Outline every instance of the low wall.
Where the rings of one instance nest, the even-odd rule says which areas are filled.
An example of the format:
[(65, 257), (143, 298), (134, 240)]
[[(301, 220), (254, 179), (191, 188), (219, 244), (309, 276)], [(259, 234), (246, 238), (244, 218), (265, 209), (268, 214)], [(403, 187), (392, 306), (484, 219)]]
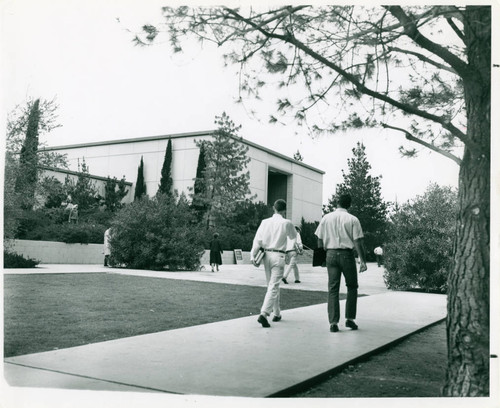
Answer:
[[(9, 247), (12, 251), (25, 257), (35, 259), (45, 264), (99, 264), (103, 263), (104, 257), (102, 244), (69, 244), (58, 242), (31, 240), (12, 240)], [(223, 264), (236, 264), (234, 251), (224, 251), (222, 255), (222, 260)], [(200, 260), (203, 265), (209, 264), (209, 252), (207, 249)], [(243, 263), (250, 264), (250, 257), (249, 252), (243, 252)]]
[(16, 253), (28, 258), (36, 259), (42, 263), (49, 264), (99, 264), (103, 263), (104, 257), (102, 244), (69, 244), (58, 242), (27, 240), (13, 240), (9, 245), (9, 249)]
[[(102, 264), (104, 259), (102, 244), (68, 244), (59, 242), (26, 240), (12, 240), (9, 245), (9, 249), (18, 254), (22, 255), (27, 258), (35, 259), (44, 264)], [(222, 261), (224, 265), (236, 264), (235, 256), (233, 251), (225, 250), (222, 255)], [(309, 251), (304, 251), (304, 254), (298, 257), (297, 263), (302, 264), (306, 264), (311, 263), (312, 255)], [(209, 265), (209, 250), (206, 250), (201, 259), (201, 265)], [(250, 264), (250, 252), (242, 252), (242, 264)]]

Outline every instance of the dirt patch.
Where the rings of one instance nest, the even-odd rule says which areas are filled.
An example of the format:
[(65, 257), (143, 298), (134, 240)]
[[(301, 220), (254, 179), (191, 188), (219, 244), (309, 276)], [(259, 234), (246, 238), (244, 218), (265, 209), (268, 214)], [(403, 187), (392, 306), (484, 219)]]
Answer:
[(290, 396), (298, 398), (344, 398), (348, 397), (365, 398), (398, 397), (439, 397), (441, 389), (444, 384), (447, 360), (446, 333), (445, 321), (412, 336), (391, 348), (371, 357), (364, 361), (350, 366), (309, 389)]

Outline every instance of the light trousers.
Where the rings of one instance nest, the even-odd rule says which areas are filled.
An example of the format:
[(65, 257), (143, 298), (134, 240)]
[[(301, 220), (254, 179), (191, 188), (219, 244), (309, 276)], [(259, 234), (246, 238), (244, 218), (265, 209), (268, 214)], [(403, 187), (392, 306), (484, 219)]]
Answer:
[(286, 254), (286, 256), (287, 266), (284, 275), (284, 279), (288, 278), (289, 274), (293, 269), (295, 280), (300, 280), (299, 271), (297, 264), (297, 251), (291, 251)]
[(285, 254), (276, 252), (266, 252), (263, 259), (263, 262), (265, 270), (267, 285), (267, 290), (260, 313), (268, 316), (272, 313), (276, 316), (280, 316), (280, 282), (283, 276), (285, 263)]

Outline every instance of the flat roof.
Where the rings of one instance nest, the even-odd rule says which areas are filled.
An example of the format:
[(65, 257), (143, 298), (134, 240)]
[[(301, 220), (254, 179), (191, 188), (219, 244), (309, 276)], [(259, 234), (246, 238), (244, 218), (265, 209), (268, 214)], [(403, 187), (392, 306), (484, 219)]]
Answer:
[[(205, 131), (181, 133), (166, 135), (150, 136), (134, 138), (103, 141), (69, 145), (47, 147), (39, 150), (48, 151), (63, 150), (89, 147), (110, 145), (142, 142), (160, 140), (190, 137), (211, 136), (215, 131), (211, 130), (209, 131)], [(263, 151), (285, 160), (312, 170), (321, 174), (325, 174), (324, 171), (282, 154), (242, 138), (243, 137), (238, 137), (230, 136), (235, 140), (239, 141), (247, 145)]]
[[(66, 169), (47, 166), (38, 166), (39, 169), (47, 171), (51, 171), (59, 173), (62, 173), (70, 175), (78, 176), (82, 173), (79, 172)], [(88, 174), (89, 178), (90, 178), (102, 181), (107, 181), (109, 177), (104, 177), (90, 174)], [(125, 181), (125, 185), (130, 186), (132, 186), (132, 182)], [(113, 178), (110, 177), (112, 180)], [(119, 181), (121, 180), (116, 179)]]

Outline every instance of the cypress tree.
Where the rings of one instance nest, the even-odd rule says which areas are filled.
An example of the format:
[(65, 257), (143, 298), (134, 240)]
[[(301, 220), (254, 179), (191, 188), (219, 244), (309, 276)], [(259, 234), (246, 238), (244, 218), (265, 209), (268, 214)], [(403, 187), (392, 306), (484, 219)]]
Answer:
[(192, 206), (197, 214), (200, 220), (203, 216), (207, 207), (203, 199), (206, 188), (205, 187), (205, 182), (204, 175), (206, 167), (205, 148), (205, 143), (201, 141), (195, 180), (192, 197)]
[(146, 195), (146, 185), (144, 179), (144, 167), (143, 158), (141, 155), (141, 159), (140, 164), (138, 168), (138, 172), (135, 191), (134, 197), (134, 201), (139, 199), (144, 195)]
[(37, 175), (38, 156), (37, 158), (39, 140), (38, 139), (40, 115), (40, 110), (39, 105), (40, 101), (38, 98), (33, 104), (30, 110), (28, 118), (28, 124), (25, 139), (20, 154), (20, 158), (19, 162), (20, 166), (18, 175), (16, 182), (15, 191), (22, 194), (22, 201), (21, 206), (26, 209), (32, 208), (34, 203), (35, 190), (38, 173)]
[(162, 193), (165, 194), (172, 195), (172, 191), (173, 181), (171, 173), (172, 155), (172, 143), (170, 138), (169, 138), (164, 159), (163, 166), (161, 172), (161, 176), (160, 183), (158, 191), (158, 194)]

